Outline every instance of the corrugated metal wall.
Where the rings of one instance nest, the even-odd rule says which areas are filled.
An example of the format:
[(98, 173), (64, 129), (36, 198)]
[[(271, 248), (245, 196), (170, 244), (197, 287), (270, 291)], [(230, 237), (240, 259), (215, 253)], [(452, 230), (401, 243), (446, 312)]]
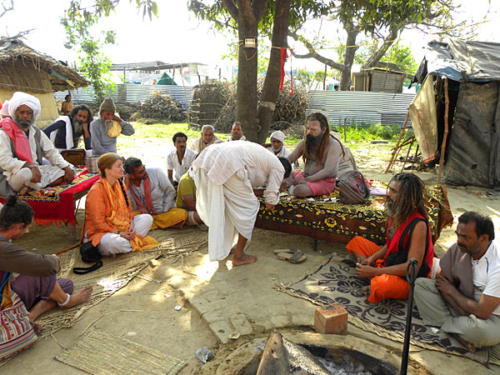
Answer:
[(416, 95), (407, 93), (401, 94), (378, 92), (348, 91), (331, 91), (315, 90), (310, 93), (311, 97), (309, 107), (306, 113), (308, 114), (319, 111), (325, 114), (331, 124), (342, 125), (347, 117), (347, 124), (368, 125), (372, 123), (376, 124), (381, 123), (384, 125), (391, 124), (398, 124), (403, 125), (409, 105)]
[[(186, 103), (190, 104), (194, 88), (191, 86), (185, 86), (149, 85), (117, 84), (110, 96), (116, 102), (121, 104), (130, 103), (137, 103), (149, 97), (152, 91), (160, 91), (165, 94), (169, 94), (186, 108)], [(72, 100), (76, 105), (80, 102), (88, 102), (93, 100), (93, 89), (91, 85), (86, 88), (80, 88), (76, 91), (72, 91)], [(55, 96), (57, 100), (63, 100), (67, 92), (56, 92)]]

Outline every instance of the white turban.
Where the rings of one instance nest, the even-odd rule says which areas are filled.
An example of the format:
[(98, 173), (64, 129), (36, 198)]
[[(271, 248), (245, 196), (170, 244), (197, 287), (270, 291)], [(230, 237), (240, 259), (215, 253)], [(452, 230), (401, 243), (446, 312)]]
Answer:
[(0, 116), (5, 116), (3, 117), (10, 116), (9, 111), (9, 100), (6, 100), (3, 104), (2, 108), (0, 110)]
[(286, 135), (282, 132), (280, 131), (276, 131), (271, 134), (270, 138), (271, 142), (273, 139), (279, 140), (282, 144), (284, 144), (285, 136)]
[(33, 118), (36, 120), (40, 114), (41, 110), (41, 105), (39, 99), (31, 95), (21, 92), (15, 92), (12, 97), (9, 101), (9, 114), (14, 119), (15, 113), (20, 106), (25, 105), (29, 107), (33, 112)]

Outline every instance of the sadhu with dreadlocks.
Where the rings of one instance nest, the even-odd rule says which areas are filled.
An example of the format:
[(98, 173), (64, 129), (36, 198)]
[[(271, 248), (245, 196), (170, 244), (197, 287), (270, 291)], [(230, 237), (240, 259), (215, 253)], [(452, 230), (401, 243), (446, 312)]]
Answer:
[(427, 201), (424, 183), (416, 175), (407, 173), (395, 174), (390, 183), (385, 210), (388, 221), (388, 226), (386, 232), (386, 244), (381, 247), (362, 237), (358, 236), (352, 239), (346, 246), (346, 250), (357, 258), (356, 274), (364, 278), (371, 278), (368, 301), (372, 303), (376, 303), (387, 298), (398, 299), (408, 299), (409, 285), (405, 278), (409, 260), (414, 257), (418, 262), (418, 277), (429, 277), (432, 269), (434, 252), (426, 208)]
[(312, 113), (307, 119), (307, 123), (304, 139), (299, 142), (295, 149), (288, 158), (292, 164), (302, 155), (305, 164), (304, 171), (295, 171), (291, 181), (287, 181), (291, 186), (289, 190), (292, 195), (299, 197), (304, 197), (317, 196), (331, 193), (335, 188), (339, 165), (339, 161), (343, 153), (342, 147), (339, 141), (330, 135), (329, 127), (327, 119), (322, 113)]

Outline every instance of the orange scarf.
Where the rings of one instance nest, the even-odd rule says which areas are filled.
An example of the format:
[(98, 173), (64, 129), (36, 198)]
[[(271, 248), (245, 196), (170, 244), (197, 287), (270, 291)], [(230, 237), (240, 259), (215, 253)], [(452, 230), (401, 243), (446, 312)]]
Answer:
[[(125, 197), (124, 197), (122, 189), (118, 180), (112, 187), (105, 178), (101, 178), (112, 209), (111, 215), (104, 219), (118, 232), (125, 232), (129, 231), (131, 218), (129, 207), (127, 206)], [(155, 239), (149, 236), (143, 237), (136, 233), (135, 238), (130, 241), (133, 252), (150, 249), (160, 245)]]

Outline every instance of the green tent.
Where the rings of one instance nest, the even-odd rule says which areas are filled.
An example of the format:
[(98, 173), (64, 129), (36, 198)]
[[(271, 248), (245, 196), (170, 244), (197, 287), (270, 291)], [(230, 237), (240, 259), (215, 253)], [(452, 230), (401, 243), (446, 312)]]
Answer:
[(160, 79), (156, 84), (157, 85), (177, 85), (169, 75), (165, 72)]

